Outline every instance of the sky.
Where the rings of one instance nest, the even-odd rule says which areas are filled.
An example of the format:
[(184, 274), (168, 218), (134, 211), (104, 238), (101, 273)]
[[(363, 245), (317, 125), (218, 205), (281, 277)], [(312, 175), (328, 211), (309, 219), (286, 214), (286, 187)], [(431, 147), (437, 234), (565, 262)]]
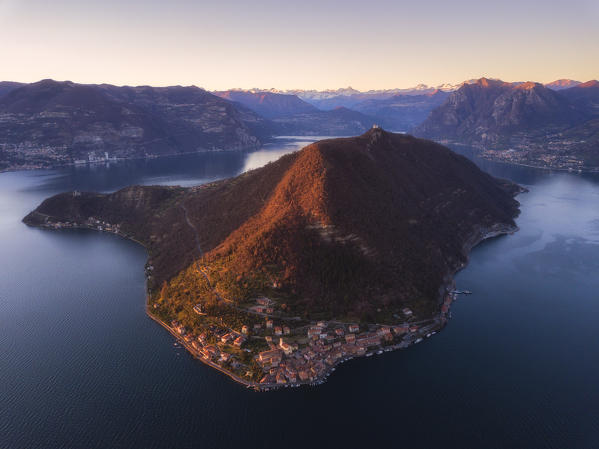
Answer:
[(562, 77), (585, 81), (599, 78), (599, 1), (507, 0), (490, 2), (469, 0), (357, 1), (217, 0), (119, 0), (0, 0), (0, 79), (27, 82), (48, 78), (86, 83), (109, 83), (119, 85), (196, 85), (211, 90), (233, 88), (322, 89), (352, 86), (360, 90), (411, 87), (420, 83), (436, 85), (486, 76), (511, 81), (549, 82)]

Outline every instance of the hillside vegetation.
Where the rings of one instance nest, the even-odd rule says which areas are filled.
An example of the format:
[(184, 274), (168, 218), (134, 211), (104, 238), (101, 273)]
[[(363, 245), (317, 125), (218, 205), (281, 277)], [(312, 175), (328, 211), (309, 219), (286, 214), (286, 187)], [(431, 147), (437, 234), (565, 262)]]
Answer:
[(202, 296), (214, 304), (221, 300), (233, 305), (263, 293), (281, 299), (291, 313), (301, 316), (351, 317), (367, 321), (380, 318), (382, 309), (388, 317), (406, 304), (428, 313), (438, 307), (440, 289), (449, 276), (465, 262), (470, 248), (490, 231), (514, 229), (518, 203), (512, 198), (519, 189), (509, 182), (495, 179), (480, 170), (468, 160), (433, 142), (373, 129), (359, 137), (320, 141), (264, 167), (233, 178), (194, 188), (148, 187), (129, 187), (113, 194), (67, 193), (48, 199), (24, 220), (37, 226), (64, 222), (88, 227), (90, 218), (119, 226), (120, 232), (141, 242), (148, 248), (153, 269), (149, 284), (151, 294), (157, 299), (167, 289), (169, 298), (184, 295), (191, 304)]

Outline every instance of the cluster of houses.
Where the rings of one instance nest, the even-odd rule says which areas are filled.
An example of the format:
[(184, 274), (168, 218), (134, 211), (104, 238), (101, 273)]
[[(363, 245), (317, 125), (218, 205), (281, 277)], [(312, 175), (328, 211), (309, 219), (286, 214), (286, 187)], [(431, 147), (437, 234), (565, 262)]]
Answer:
[(68, 222), (55, 222), (49, 223), (45, 226), (56, 229), (69, 228), (76, 226), (76, 225), (77, 224), (66, 221)]
[(116, 224), (116, 225), (111, 224), (107, 222), (99, 220), (93, 217), (89, 217), (86, 223), (87, 227), (101, 231), (111, 232), (118, 233), (120, 232), (120, 225)]
[[(45, 224), (48, 227), (56, 229), (67, 228), (74, 228), (82, 226), (100, 231), (110, 232), (120, 234), (120, 224), (111, 224), (107, 222), (99, 220), (93, 217), (89, 217), (86, 222), (82, 225), (75, 222), (65, 221), (67, 222), (62, 222), (58, 221)], [(80, 194), (78, 191), (73, 192), (73, 196), (79, 196)]]
[(445, 299), (441, 307), (442, 317), (442, 319), (445, 319), (445, 317), (449, 312), (451, 304), (454, 298), (453, 294), (448, 294), (445, 298)]
[[(184, 326), (174, 319), (171, 323), (171, 329), (181, 337), (183, 341), (189, 345), (196, 353), (204, 359), (220, 365), (226, 362), (230, 362), (232, 368), (236, 369), (243, 366), (234, 355), (221, 349), (217, 344), (210, 344), (207, 340), (207, 333), (203, 332), (196, 336), (189, 334)], [(240, 348), (246, 340), (246, 336), (233, 331), (228, 332), (220, 328), (213, 327), (209, 330), (221, 343), (231, 345), (235, 347)]]
[(532, 159), (535, 161), (534, 165), (539, 166), (544, 166), (548, 168), (567, 169), (570, 171), (580, 171), (584, 166), (584, 161), (580, 158), (568, 151), (573, 146), (578, 144), (577, 139), (567, 140), (561, 138), (557, 141), (549, 141), (543, 144), (543, 151), (539, 151), (532, 146), (526, 139), (519, 139), (514, 143), (512, 137), (512, 142), (513, 148), (503, 150), (497, 149), (491, 147), (482, 149), (481, 156), (493, 160), (516, 164), (530, 164)]
[(244, 335), (240, 335), (237, 333), (232, 331), (223, 335), (220, 339), (221, 343), (226, 344), (230, 344), (234, 346), (234, 347), (241, 348), (241, 347), (246, 340), (246, 338)]
[(270, 314), (274, 313), (274, 305), (275, 305), (274, 301), (270, 299), (265, 297), (260, 298), (256, 299), (256, 305), (249, 307), (249, 311), (251, 312), (265, 314)]
[[(226, 362), (234, 369), (247, 367), (238, 361), (236, 356), (227, 350), (226, 345), (241, 349), (252, 332), (254, 338), (263, 338), (270, 348), (255, 355), (255, 360), (262, 369), (264, 374), (260, 381), (260, 385), (266, 388), (283, 384), (310, 383), (320, 381), (337, 363), (356, 356), (371, 355), (373, 351), (382, 352), (382, 346), (395, 347), (405, 347), (411, 342), (419, 342), (446, 322), (450, 306), (455, 296), (449, 294), (442, 303), (440, 317), (422, 326), (412, 321), (413, 313), (408, 307), (401, 310), (407, 321), (396, 325), (371, 325), (365, 326), (321, 321), (310, 326), (294, 329), (284, 325), (276, 325), (266, 312), (266, 308), (273, 308), (274, 302), (267, 298), (259, 298), (251, 308), (264, 310), (265, 318), (263, 324), (243, 325), (240, 332), (212, 325), (198, 336), (188, 335), (184, 326), (175, 320), (171, 322), (172, 329), (195, 351), (205, 360), (221, 365)], [(196, 314), (205, 315), (202, 304), (197, 304), (193, 309)], [(211, 335), (210, 342), (216, 339), (216, 343), (208, 343), (207, 335)]]
[(288, 343), (281, 337), (277, 345), (269, 341), (270, 349), (259, 353), (256, 359), (263, 369), (265, 374), (260, 382), (264, 386), (278, 384), (314, 382), (325, 376), (332, 366), (343, 360), (356, 356), (365, 355), (370, 348), (378, 348), (384, 343), (391, 343), (396, 338), (400, 338), (405, 334), (418, 331), (418, 326), (410, 326), (406, 324), (394, 326), (382, 326), (377, 329), (360, 333), (360, 328), (358, 324), (342, 325), (331, 325), (324, 322), (320, 322), (307, 328), (308, 345), (299, 349), (298, 345)]

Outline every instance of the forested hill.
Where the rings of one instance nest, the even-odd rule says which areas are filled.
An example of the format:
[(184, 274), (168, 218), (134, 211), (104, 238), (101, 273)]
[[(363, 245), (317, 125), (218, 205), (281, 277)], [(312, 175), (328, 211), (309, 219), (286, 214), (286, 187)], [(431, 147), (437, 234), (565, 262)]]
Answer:
[(188, 189), (168, 187), (129, 187), (113, 194), (67, 193), (50, 198), (24, 219), (31, 225), (97, 227), (97, 220), (119, 227), (119, 232), (140, 241), (148, 248), (153, 272), (149, 287), (154, 294), (165, 282), (174, 282), (189, 295), (195, 286), (182, 284), (196, 268), (192, 261), (197, 259), (221, 296), (233, 301), (242, 301), (253, 295), (266, 294), (284, 297), (291, 312), (306, 316), (316, 313), (326, 316), (353, 316), (363, 320), (374, 319), (377, 310), (395, 311), (406, 304), (422, 308), (435, 309), (444, 280), (465, 262), (470, 248), (490, 232), (513, 231), (519, 203), (512, 197), (520, 190), (517, 185), (489, 176), (463, 157), (438, 144), (406, 135), (393, 134), (373, 128), (362, 136), (319, 141), (264, 167), (227, 180)]

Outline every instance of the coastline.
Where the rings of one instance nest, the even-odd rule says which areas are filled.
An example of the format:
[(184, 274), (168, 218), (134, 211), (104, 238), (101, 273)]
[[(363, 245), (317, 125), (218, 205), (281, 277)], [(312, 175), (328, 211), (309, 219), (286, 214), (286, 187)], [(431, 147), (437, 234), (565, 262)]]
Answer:
[[(259, 391), (269, 391), (285, 387), (313, 386), (324, 383), (340, 364), (354, 359), (361, 358), (407, 348), (418, 343), (442, 330), (446, 325), (451, 316), (451, 305), (455, 300), (457, 296), (455, 292), (455, 275), (468, 265), (470, 253), (477, 245), (486, 240), (500, 236), (512, 234), (518, 231), (519, 227), (502, 224), (498, 224), (488, 228), (479, 228), (464, 245), (464, 253), (466, 257), (466, 261), (444, 277), (444, 282), (439, 288), (439, 305), (447, 304), (446, 310), (441, 309), (435, 314), (425, 319), (410, 324), (418, 324), (432, 322), (432, 324), (414, 333), (410, 332), (402, 336), (399, 341), (387, 346), (379, 345), (362, 354), (345, 355), (326, 368), (319, 376), (309, 381), (299, 381), (291, 383), (262, 383), (246, 380), (216, 363), (204, 358), (180, 335), (170, 326), (152, 313), (150, 309), (150, 298), (148, 294), (147, 278), (148, 274), (146, 272), (145, 293), (145, 312), (148, 317), (157, 323), (170, 333), (181, 346), (185, 348), (192, 357), (215, 369), (241, 385)], [(113, 234), (141, 245), (147, 252), (148, 248), (144, 243), (130, 236), (117, 231), (95, 229), (94, 227), (78, 225), (56, 229), (52, 226), (40, 224), (32, 224), (25, 222), (29, 226), (58, 230), (67, 229), (81, 229)], [(447, 302), (448, 294), (452, 299)], [(522, 189), (519, 193), (526, 191)], [(148, 252), (148, 261), (150, 256)]]
[[(282, 388), (318, 385), (324, 383), (339, 365), (354, 359), (369, 357), (376, 354), (406, 349), (441, 331), (446, 325), (451, 315), (450, 306), (445, 314), (441, 311), (427, 319), (417, 323), (433, 321), (439, 326), (432, 327), (423, 335), (419, 334), (415, 335), (409, 334), (398, 343), (381, 348), (372, 349), (363, 355), (353, 355), (344, 357), (334, 363), (320, 376), (312, 381), (290, 383), (282, 384), (278, 383), (272, 384), (264, 384), (248, 381), (212, 362), (201, 357), (175, 330), (151, 313), (149, 306), (149, 297), (146, 291), (146, 302), (145, 309), (148, 316), (168, 331), (175, 339), (182, 346), (196, 359), (217, 370), (247, 388), (251, 388), (257, 391), (270, 391)], [(440, 299), (439, 303), (443, 303), (443, 299), (450, 293), (452, 298), (451, 305), (456, 299), (458, 293), (452, 293), (455, 288), (455, 275), (468, 266), (470, 252), (478, 245), (484, 241), (505, 235), (511, 235), (519, 230), (518, 226), (510, 226), (500, 225), (493, 229), (489, 229), (483, 233), (475, 234), (474, 243), (464, 246), (468, 249), (466, 261), (448, 276), (446, 281), (440, 288)]]
[(198, 154), (213, 153), (224, 153), (241, 152), (239, 153), (258, 150), (266, 144), (271, 142), (271, 140), (267, 140), (258, 146), (248, 146), (236, 148), (202, 149), (195, 151), (177, 153), (173, 154), (169, 154), (142, 156), (120, 157), (108, 160), (103, 160), (78, 164), (74, 162), (59, 164), (51, 164), (47, 166), (26, 168), (27, 167), (12, 167), (0, 169), (0, 174), (5, 173), (23, 171), (46, 170), (51, 170), (69, 167), (85, 167), (96, 166), (104, 164), (117, 163), (130, 161), (147, 160), (151, 160)]
[[(599, 167), (581, 168), (576, 169), (569, 167), (560, 167), (541, 165), (536, 165), (528, 163), (508, 161), (476, 152), (475, 151), (474, 156), (487, 161), (508, 165), (531, 168), (547, 171), (557, 171), (577, 174), (588, 173), (599, 173)], [(484, 151), (486, 147), (474, 144), (465, 144), (461, 142), (449, 141), (438, 141), (443, 145), (450, 146), (457, 146)]]

